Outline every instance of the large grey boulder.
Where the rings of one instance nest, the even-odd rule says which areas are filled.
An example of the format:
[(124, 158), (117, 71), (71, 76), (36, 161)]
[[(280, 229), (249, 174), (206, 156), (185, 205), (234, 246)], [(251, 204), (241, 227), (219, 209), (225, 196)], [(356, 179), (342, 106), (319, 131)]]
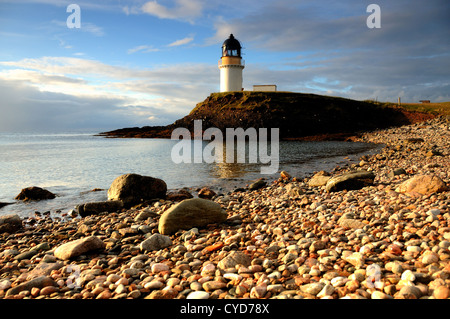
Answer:
[(9, 215), (0, 216), (0, 233), (6, 232), (8, 233), (12, 233), (22, 228), (22, 221), (20, 217), (16, 214), (7, 214)]
[(121, 200), (124, 204), (127, 207), (138, 204), (144, 201), (159, 198), (165, 198), (167, 190), (167, 185), (163, 180), (147, 176), (143, 176), (136, 174), (127, 174), (119, 176), (115, 179), (108, 190), (108, 200)]
[(355, 190), (360, 189), (367, 186), (373, 185), (374, 180), (376, 175), (373, 172), (361, 170), (362, 171), (355, 171), (335, 176), (328, 180), (326, 187), (326, 192), (331, 192), (345, 190)]
[(183, 200), (183, 201), (173, 206), (165, 212), (164, 212), (159, 221), (159, 233), (165, 235), (174, 233), (180, 229), (190, 229), (194, 227), (201, 227), (213, 223), (217, 223), (224, 222), (227, 218), (227, 214), (218, 203), (209, 200), (197, 198)]

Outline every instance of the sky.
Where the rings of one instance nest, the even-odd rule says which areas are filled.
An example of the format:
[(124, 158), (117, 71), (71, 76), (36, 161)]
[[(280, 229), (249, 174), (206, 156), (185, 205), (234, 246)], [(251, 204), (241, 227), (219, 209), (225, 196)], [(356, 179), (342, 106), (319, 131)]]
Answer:
[[(278, 90), (338, 96), (360, 100), (390, 101), (415, 102), (425, 99), (435, 102), (450, 101), (450, 2), (446, 0), (348, 0), (344, 1), (300, 0), (151, 0), (69, 0), (0, 0), (0, 132), (34, 132), (105, 131), (125, 127), (167, 125), (186, 115), (213, 92), (219, 92), (219, 62), (222, 42), (232, 33), (242, 43), (245, 66), (243, 88), (250, 91), (255, 84), (277, 84)], [(380, 14), (367, 8), (370, 4), (378, 5)], [(378, 27), (370, 28), (372, 22), (379, 22)]]

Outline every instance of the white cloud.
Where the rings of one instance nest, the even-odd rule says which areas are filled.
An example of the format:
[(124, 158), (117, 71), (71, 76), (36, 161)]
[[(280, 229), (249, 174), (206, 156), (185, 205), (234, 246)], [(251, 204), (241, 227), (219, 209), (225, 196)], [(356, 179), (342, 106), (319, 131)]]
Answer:
[(160, 4), (156, 1), (149, 1), (144, 4), (141, 8), (143, 12), (148, 14), (153, 15), (161, 19), (172, 19), (186, 21), (193, 23), (193, 21), (202, 15), (203, 7), (203, 2), (199, 0), (175, 0), (174, 6), (170, 8)]
[(82, 20), (80, 30), (84, 32), (87, 32), (99, 37), (105, 35), (105, 33), (102, 27), (100, 27), (92, 23), (88, 22), (83, 22)]
[(160, 50), (158, 49), (148, 45), (139, 45), (141, 46), (137, 46), (128, 50), (127, 51), (128, 54), (132, 54), (138, 52), (148, 53), (151, 52), (156, 52)]
[(178, 40), (177, 40), (173, 42), (168, 45), (170, 47), (179, 46), (187, 44), (193, 41), (195, 39), (192, 37), (185, 37), (185, 38)]
[[(103, 28), (93, 23), (89, 22), (85, 22), (83, 19), (83, 15), (81, 15), (81, 21), (80, 28), (73, 30), (77, 30), (82, 32), (86, 32), (98, 37), (101, 37), (105, 35), (105, 32)], [(57, 26), (62, 28), (67, 29), (67, 23), (66, 21), (56, 20), (52, 20), (51, 23)]]
[[(94, 60), (64, 57), (43, 57), (38, 59), (26, 59), (15, 61), (0, 62), (0, 96), (2, 96), (2, 115), (0, 119), (0, 131), (44, 129), (51, 130), (78, 128), (89, 128), (107, 130), (121, 127), (169, 124), (188, 114), (195, 105), (208, 96), (210, 92), (218, 90), (218, 72), (215, 65), (201, 64), (185, 64), (165, 66), (149, 69), (137, 69), (111, 65)], [(203, 75), (200, 79), (197, 74)]]

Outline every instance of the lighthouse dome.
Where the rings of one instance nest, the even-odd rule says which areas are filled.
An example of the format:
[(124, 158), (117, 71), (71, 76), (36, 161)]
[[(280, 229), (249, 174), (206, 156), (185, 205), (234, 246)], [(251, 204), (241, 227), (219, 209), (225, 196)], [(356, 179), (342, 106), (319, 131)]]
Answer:
[(242, 48), (239, 41), (232, 35), (234, 34), (230, 34), (229, 38), (223, 42), (222, 49), (222, 56), (232, 56), (241, 57), (241, 48)]

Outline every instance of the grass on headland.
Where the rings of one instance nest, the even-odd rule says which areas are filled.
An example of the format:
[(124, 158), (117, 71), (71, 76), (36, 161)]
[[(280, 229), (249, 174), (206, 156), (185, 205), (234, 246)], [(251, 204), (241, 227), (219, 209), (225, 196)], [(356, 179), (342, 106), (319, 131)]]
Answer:
[[(401, 108), (408, 110), (406, 111), (411, 111), (443, 115), (450, 116), (450, 102), (441, 102), (439, 103), (401, 103)], [(381, 105), (396, 107), (399, 104), (388, 102), (378, 102)], [(372, 101), (370, 102), (377, 103)]]

